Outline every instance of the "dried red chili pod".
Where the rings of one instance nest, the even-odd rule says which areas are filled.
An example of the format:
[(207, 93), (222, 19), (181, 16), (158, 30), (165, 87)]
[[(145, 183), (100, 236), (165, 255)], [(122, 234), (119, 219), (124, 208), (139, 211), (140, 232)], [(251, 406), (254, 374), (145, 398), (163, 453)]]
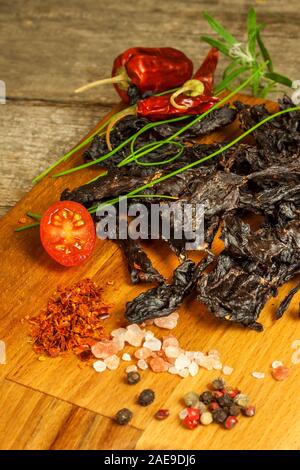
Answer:
[(128, 49), (118, 56), (114, 61), (112, 71), (112, 77), (107, 79), (97, 81), (79, 88), (74, 92), (78, 93), (102, 84), (109, 83), (113, 83), (117, 92), (125, 103), (129, 103), (129, 98), (127, 92), (130, 84), (135, 85), (141, 94), (150, 91), (154, 93), (159, 93), (175, 87), (181, 86), (185, 82), (191, 78), (193, 70), (193, 65), (191, 60), (182, 52), (176, 49), (168, 47), (158, 48), (135, 47)]
[(211, 96), (213, 92), (213, 86), (214, 74), (218, 63), (219, 55), (219, 51), (215, 48), (211, 48), (206, 57), (201, 65), (194, 75), (192, 79), (186, 82), (175, 92), (170, 96), (170, 101), (174, 108), (183, 109), (183, 110), (189, 108), (188, 104), (183, 103), (177, 100), (178, 96), (183, 95), (195, 98), (201, 96), (199, 95)]

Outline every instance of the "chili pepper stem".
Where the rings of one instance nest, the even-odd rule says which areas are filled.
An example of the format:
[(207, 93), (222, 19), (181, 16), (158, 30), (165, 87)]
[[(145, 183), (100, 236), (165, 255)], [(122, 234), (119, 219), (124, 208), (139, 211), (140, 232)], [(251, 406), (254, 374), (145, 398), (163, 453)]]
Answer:
[(181, 105), (178, 104), (175, 100), (179, 95), (184, 93), (185, 94), (189, 96), (195, 97), (201, 95), (204, 91), (204, 87), (203, 83), (199, 80), (195, 79), (191, 79), (191, 80), (186, 81), (183, 86), (173, 93), (170, 98), (170, 102), (172, 106), (178, 109), (187, 109), (187, 106)]
[(78, 88), (73, 92), (77, 94), (81, 93), (89, 89), (96, 87), (100, 85), (109, 84), (120, 83), (124, 83), (124, 85), (129, 83), (129, 79), (125, 69), (120, 73), (120, 74), (113, 77), (99, 80), (90, 83), (82, 86)]
[(110, 151), (112, 151), (112, 147), (110, 139), (110, 134), (113, 127), (122, 119), (127, 116), (134, 115), (136, 115), (136, 105), (129, 107), (121, 111), (115, 115), (113, 120), (111, 120), (106, 130), (106, 140), (107, 146)]

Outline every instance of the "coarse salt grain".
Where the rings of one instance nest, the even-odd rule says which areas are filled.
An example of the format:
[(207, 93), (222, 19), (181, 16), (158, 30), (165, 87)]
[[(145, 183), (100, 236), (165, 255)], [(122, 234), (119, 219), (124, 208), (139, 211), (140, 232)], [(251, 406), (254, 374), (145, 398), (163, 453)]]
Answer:
[(189, 376), (189, 369), (187, 368), (183, 368), (185, 369), (182, 369), (178, 371), (178, 375), (182, 377), (183, 378), (185, 378)]
[(193, 363), (192, 361), (188, 368), (189, 372), (189, 374), (193, 377), (197, 375), (199, 370), (199, 367), (197, 363), (193, 361)]
[(163, 317), (155, 319), (154, 322), (155, 325), (161, 328), (168, 329), (174, 329), (177, 325), (179, 315), (177, 312), (173, 312), (173, 313), (166, 317)]
[(233, 368), (229, 366), (225, 365), (225, 367), (224, 365), (222, 371), (224, 375), (231, 375), (233, 371)]
[(135, 365), (131, 365), (127, 367), (125, 371), (126, 373), (135, 372), (138, 370), (137, 366)]
[(167, 357), (170, 358), (177, 358), (182, 352), (182, 350), (177, 347), (169, 346), (164, 350)]
[(251, 374), (254, 378), (259, 379), (264, 379), (265, 377), (265, 373), (256, 371), (255, 371)]
[(152, 352), (150, 349), (143, 347), (135, 351), (134, 356), (138, 359), (146, 359), (151, 356)]
[(95, 357), (100, 359), (104, 359), (115, 354), (119, 351), (120, 351), (120, 344), (119, 344), (113, 340), (102, 340), (93, 345), (91, 349), (92, 352)]
[(221, 362), (220, 361), (216, 361), (213, 365), (213, 369), (216, 370), (222, 370), (223, 366)]
[(297, 339), (293, 341), (291, 345), (292, 350), (293, 349), (296, 349), (300, 347), (300, 340), (298, 339)]
[(159, 351), (161, 348), (162, 344), (160, 340), (154, 337), (144, 342), (143, 347), (146, 348), (150, 349), (152, 351)]
[(283, 365), (282, 361), (276, 360), (274, 361), (273, 361), (271, 366), (273, 369), (277, 368), (281, 366), (283, 366)]
[(126, 334), (127, 331), (126, 328), (119, 328), (117, 329), (116, 329), (111, 332), (111, 336), (116, 337), (122, 336)]
[(295, 351), (294, 352), (291, 357), (291, 362), (295, 365), (299, 364), (300, 362), (300, 349), (299, 349)]
[(0, 340), (0, 363), (1, 365), (5, 365), (6, 363), (6, 345), (4, 341), (2, 340)]
[(113, 355), (109, 357), (104, 359), (104, 363), (105, 363), (108, 369), (112, 370), (116, 370), (118, 368), (120, 360), (118, 356), (114, 355)]
[(144, 335), (145, 341), (152, 339), (154, 337), (154, 333), (151, 331), (146, 331)]
[(282, 381), (286, 379), (289, 375), (289, 370), (287, 367), (283, 366), (278, 366), (280, 367), (273, 368), (271, 373), (273, 378), (278, 381)]
[(176, 375), (178, 374), (178, 369), (174, 366), (172, 366), (168, 368), (168, 372), (171, 374)]
[(175, 367), (179, 370), (183, 369), (189, 366), (191, 361), (190, 360), (185, 354), (180, 354), (176, 359), (175, 363)]
[(142, 370), (146, 370), (148, 367), (148, 366), (147, 362), (143, 359), (139, 359), (137, 363), (138, 368)]
[(93, 368), (94, 368), (96, 372), (101, 372), (105, 371), (107, 366), (106, 365), (104, 361), (99, 360), (99, 361), (94, 362), (93, 364)]
[(131, 357), (131, 355), (127, 353), (124, 353), (122, 356), (122, 360), (125, 361), (127, 361), (128, 362), (132, 360)]
[(144, 338), (144, 331), (140, 329), (139, 325), (134, 324), (127, 326), (127, 330), (125, 335), (124, 338), (126, 342), (135, 347), (140, 347)]

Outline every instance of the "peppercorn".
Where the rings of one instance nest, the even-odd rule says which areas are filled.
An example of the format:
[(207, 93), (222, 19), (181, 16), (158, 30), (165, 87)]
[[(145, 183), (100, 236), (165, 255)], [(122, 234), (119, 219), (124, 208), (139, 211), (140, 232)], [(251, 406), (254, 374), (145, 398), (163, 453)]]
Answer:
[(226, 384), (226, 382), (222, 379), (224, 378), (217, 378), (219, 379), (215, 379), (212, 383), (212, 388), (215, 390), (223, 390), (225, 388)]
[(248, 405), (249, 401), (249, 397), (246, 395), (240, 393), (234, 398), (234, 402), (239, 406), (244, 408), (245, 407)]
[(244, 408), (242, 408), (242, 412), (244, 416), (251, 417), (253, 417), (255, 414), (255, 406), (251, 405), (248, 406)]
[(241, 409), (238, 405), (234, 404), (232, 404), (228, 409), (228, 414), (232, 416), (238, 416), (240, 414), (241, 410)]
[(133, 416), (133, 414), (129, 409), (125, 408), (123, 408), (117, 412), (115, 419), (117, 423), (121, 425), (125, 425), (129, 423), (131, 420)]
[(225, 422), (225, 428), (230, 430), (231, 429), (236, 426), (235, 425), (239, 422), (235, 416), (228, 416), (228, 417)]
[(225, 392), (223, 391), (215, 391), (213, 392), (213, 396), (216, 400), (218, 397), (222, 397), (223, 396)]
[(207, 411), (207, 412), (202, 413), (200, 419), (201, 424), (206, 425), (208, 425), (212, 423), (213, 421), (213, 417), (211, 413)]
[(141, 376), (140, 376), (139, 372), (135, 371), (130, 371), (132, 372), (128, 372), (127, 377), (127, 382), (132, 385), (137, 383), (141, 380)]
[(186, 406), (189, 407), (195, 407), (198, 405), (199, 401), (199, 395), (195, 392), (191, 391), (186, 394), (183, 399)]
[(204, 403), (206, 405), (210, 404), (213, 400), (213, 394), (209, 391), (204, 391), (200, 396), (200, 401)]
[(217, 398), (217, 400), (218, 404), (222, 407), (230, 407), (233, 403), (233, 401), (228, 394), (225, 393), (223, 396)]
[(219, 404), (217, 402), (213, 402), (208, 406), (210, 407), (208, 407), (210, 411), (216, 410), (216, 409), (220, 408)]
[(226, 388), (226, 392), (232, 399), (235, 398), (239, 393), (240, 395), (240, 391), (239, 389), (235, 389), (228, 387)]
[(226, 420), (227, 416), (227, 415), (226, 411), (221, 408), (219, 408), (217, 409), (212, 411), (213, 419), (214, 422), (218, 423), (222, 423)]
[(191, 418), (188, 416), (186, 416), (182, 421), (183, 425), (189, 429), (194, 429), (198, 426), (199, 422), (198, 420)]
[(155, 392), (150, 389), (144, 389), (140, 394), (138, 398), (138, 403), (142, 406), (147, 406), (151, 404), (154, 400), (155, 398)]
[(170, 413), (168, 409), (161, 409), (156, 412), (155, 417), (158, 420), (163, 420), (167, 418), (168, 416), (169, 418)]

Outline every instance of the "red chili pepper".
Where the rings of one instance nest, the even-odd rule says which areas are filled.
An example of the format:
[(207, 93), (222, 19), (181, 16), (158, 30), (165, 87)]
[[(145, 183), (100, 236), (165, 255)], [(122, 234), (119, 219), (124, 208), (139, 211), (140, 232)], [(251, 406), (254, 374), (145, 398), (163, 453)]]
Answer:
[(125, 103), (129, 102), (127, 91), (130, 84), (135, 85), (141, 94), (148, 92), (159, 93), (175, 87), (181, 86), (185, 81), (191, 78), (193, 70), (193, 65), (190, 59), (183, 53), (176, 49), (167, 47), (163, 48), (149, 48), (137, 47), (128, 49), (117, 57), (113, 63), (112, 78), (98, 81), (92, 83), (84, 86), (76, 90), (77, 93), (101, 84), (108, 83), (113, 83), (116, 90)]
[(154, 121), (186, 115), (198, 115), (210, 109), (218, 100), (218, 98), (211, 96), (212, 92), (213, 80), (214, 73), (218, 62), (218, 53), (217, 49), (212, 48), (197, 71), (194, 78), (185, 82), (183, 86), (173, 94), (169, 93), (159, 96), (152, 96), (139, 100), (137, 104), (126, 109), (117, 114), (115, 119), (110, 122), (107, 128), (106, 135), (107, 146), (111, 151), (110, 134), (111, 130), (119, 120), (128, 115), (136, 115), (144, 117)]

